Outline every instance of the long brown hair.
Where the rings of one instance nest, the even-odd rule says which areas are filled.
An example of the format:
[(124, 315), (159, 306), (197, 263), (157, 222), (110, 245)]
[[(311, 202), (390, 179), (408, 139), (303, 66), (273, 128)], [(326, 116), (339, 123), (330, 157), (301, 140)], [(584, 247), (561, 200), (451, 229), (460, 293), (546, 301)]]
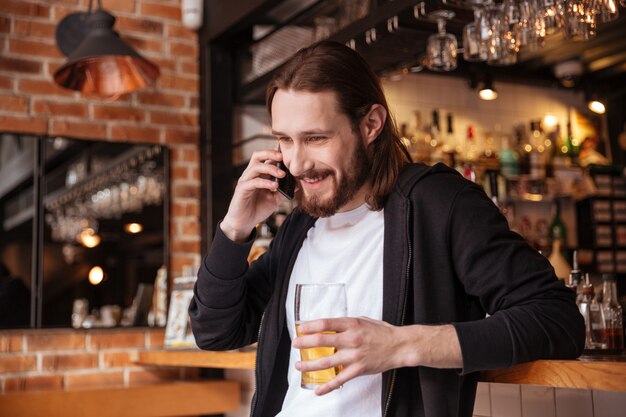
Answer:
[(402, 167), (411, 161), (410, 156), (400, 140), (396, 124), (391, 114), (379, 79), (364, 59), (355, 51), (338, 42), (321, 41), (299, 51), (289, 59), (268, 85), (266, 93), (266, 107), (271, 118), (271, 107), (275, 92), (279, 89), (314, 92), (329, 91), (335, 92), (341, 111), (349, 117), (353, 131), (358, 134), (360, 122), (374, 104), (381, 104), (387, 112), (385, 124), (380, 134), (369, 146), (367, 152), (370, 161), (370, 174), (369, 178), (373, 194), (367, 197), (367, 202), (372, 209), (377, 210), (382, 209), (387, 196), (391, 193)]

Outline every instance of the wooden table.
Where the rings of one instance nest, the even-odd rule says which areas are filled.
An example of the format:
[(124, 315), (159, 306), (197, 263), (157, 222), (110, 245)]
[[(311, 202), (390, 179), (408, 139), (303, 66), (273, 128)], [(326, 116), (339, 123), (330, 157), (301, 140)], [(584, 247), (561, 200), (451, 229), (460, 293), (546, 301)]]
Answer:
[[(585, 358), (577, 360), (542, 360), (514, 366), (510, 368), (481, 372), (480, 381), (487, 382), (539, 385), (564, 388), (573, 388), (618, 391), (626, 391), (626, 356), (618, 356), (604, 360), (589, 360)], [(254, 369), (256, 352), (252, 351), (242, 352), (238, 351), (214, 352), (195, 350), (178, 351), (170, 350), (139, 352), (134, 359), (138, 363), (144, 365), (175, 366), (183, 366), (230, 369)]]

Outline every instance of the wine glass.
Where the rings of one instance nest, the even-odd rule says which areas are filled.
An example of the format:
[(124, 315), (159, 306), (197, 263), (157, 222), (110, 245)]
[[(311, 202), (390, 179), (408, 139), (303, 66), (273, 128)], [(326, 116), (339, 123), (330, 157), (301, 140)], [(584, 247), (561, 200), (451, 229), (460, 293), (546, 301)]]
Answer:
[(446, 10), (438, 10), (428, 14), (429, 19), (437, 21), (438, 27), (438, 33), (430, 36), (427, 43), (427, 67), (432, 71), (441, 72), (454, 70), (457, 66), (457, 42), (456, 37), (452, 34), (446, 33), (445, 28), (446, 21), (454, 17), (454, 12)]

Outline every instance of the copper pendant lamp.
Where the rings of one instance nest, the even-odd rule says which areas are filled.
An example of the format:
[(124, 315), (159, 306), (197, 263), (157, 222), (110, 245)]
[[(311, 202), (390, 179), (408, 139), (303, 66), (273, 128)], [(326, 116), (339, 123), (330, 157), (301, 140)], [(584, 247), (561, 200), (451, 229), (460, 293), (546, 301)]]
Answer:
[(98, 9), (92, 12), (92, 0), (90, 0), (88, 13), (72, 13), (61, 20), (56, 31), (56, 39), (59, 49), (68, 57), (68, 61), (54, 73), (54, 81), (62, 87), (79, 91), (85, 94), (115, 99), (120, 96), (153, 84), (160, 74), (158, 67), (143, 57), (121, 39), (113, 29), (115, 17), (102, 9), (101, 0), (98, 0)]

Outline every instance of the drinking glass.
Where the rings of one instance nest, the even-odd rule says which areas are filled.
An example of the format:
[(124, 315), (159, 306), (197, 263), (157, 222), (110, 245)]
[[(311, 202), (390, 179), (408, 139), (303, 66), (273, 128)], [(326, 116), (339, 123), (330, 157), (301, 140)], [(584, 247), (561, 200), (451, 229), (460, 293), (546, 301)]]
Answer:
[[(320, 283), (316, 284), (297, 284), (295, 296), (295, 313), (296, 335), (300, 335), (299, 327), (302, 322), (326, 318), (338, 318), (347, 316), (347, 306), (345, 284), (341, 283)], [(341, 365), (331, 368), (315, 371), (302, 372), (301, 379), (301, 387), (307, 389), (314, 389), (318, 386), (328, 382), (336, 376), (341, 370)], [(307, 361), (333, 355), (336, 351), (336, 347), (315, 347), (300, 350), (301, 361)], [(336, 332), (323, 332), (330, 334)]]
[(454, 12), (446, 10), (437, 10), (429, 14), (429, 19), (437, 21), (438, 27), (438, 33), (430, 36), (427, 45), (427, 67), (432, 71), (442, 72), (443, 71), (451, 71), (457, 68), (457, 41), (455, 35), (446, 33), (445, 28), (446, 20), (454, 17)]
[(463, 36), (463, 55), (465, 60), (474, 62), (487, 60), (487, 50), (484, 43), (481, 39), (480, 34), (476, 26), (476, 23), (469, 23), (464, 27)]

